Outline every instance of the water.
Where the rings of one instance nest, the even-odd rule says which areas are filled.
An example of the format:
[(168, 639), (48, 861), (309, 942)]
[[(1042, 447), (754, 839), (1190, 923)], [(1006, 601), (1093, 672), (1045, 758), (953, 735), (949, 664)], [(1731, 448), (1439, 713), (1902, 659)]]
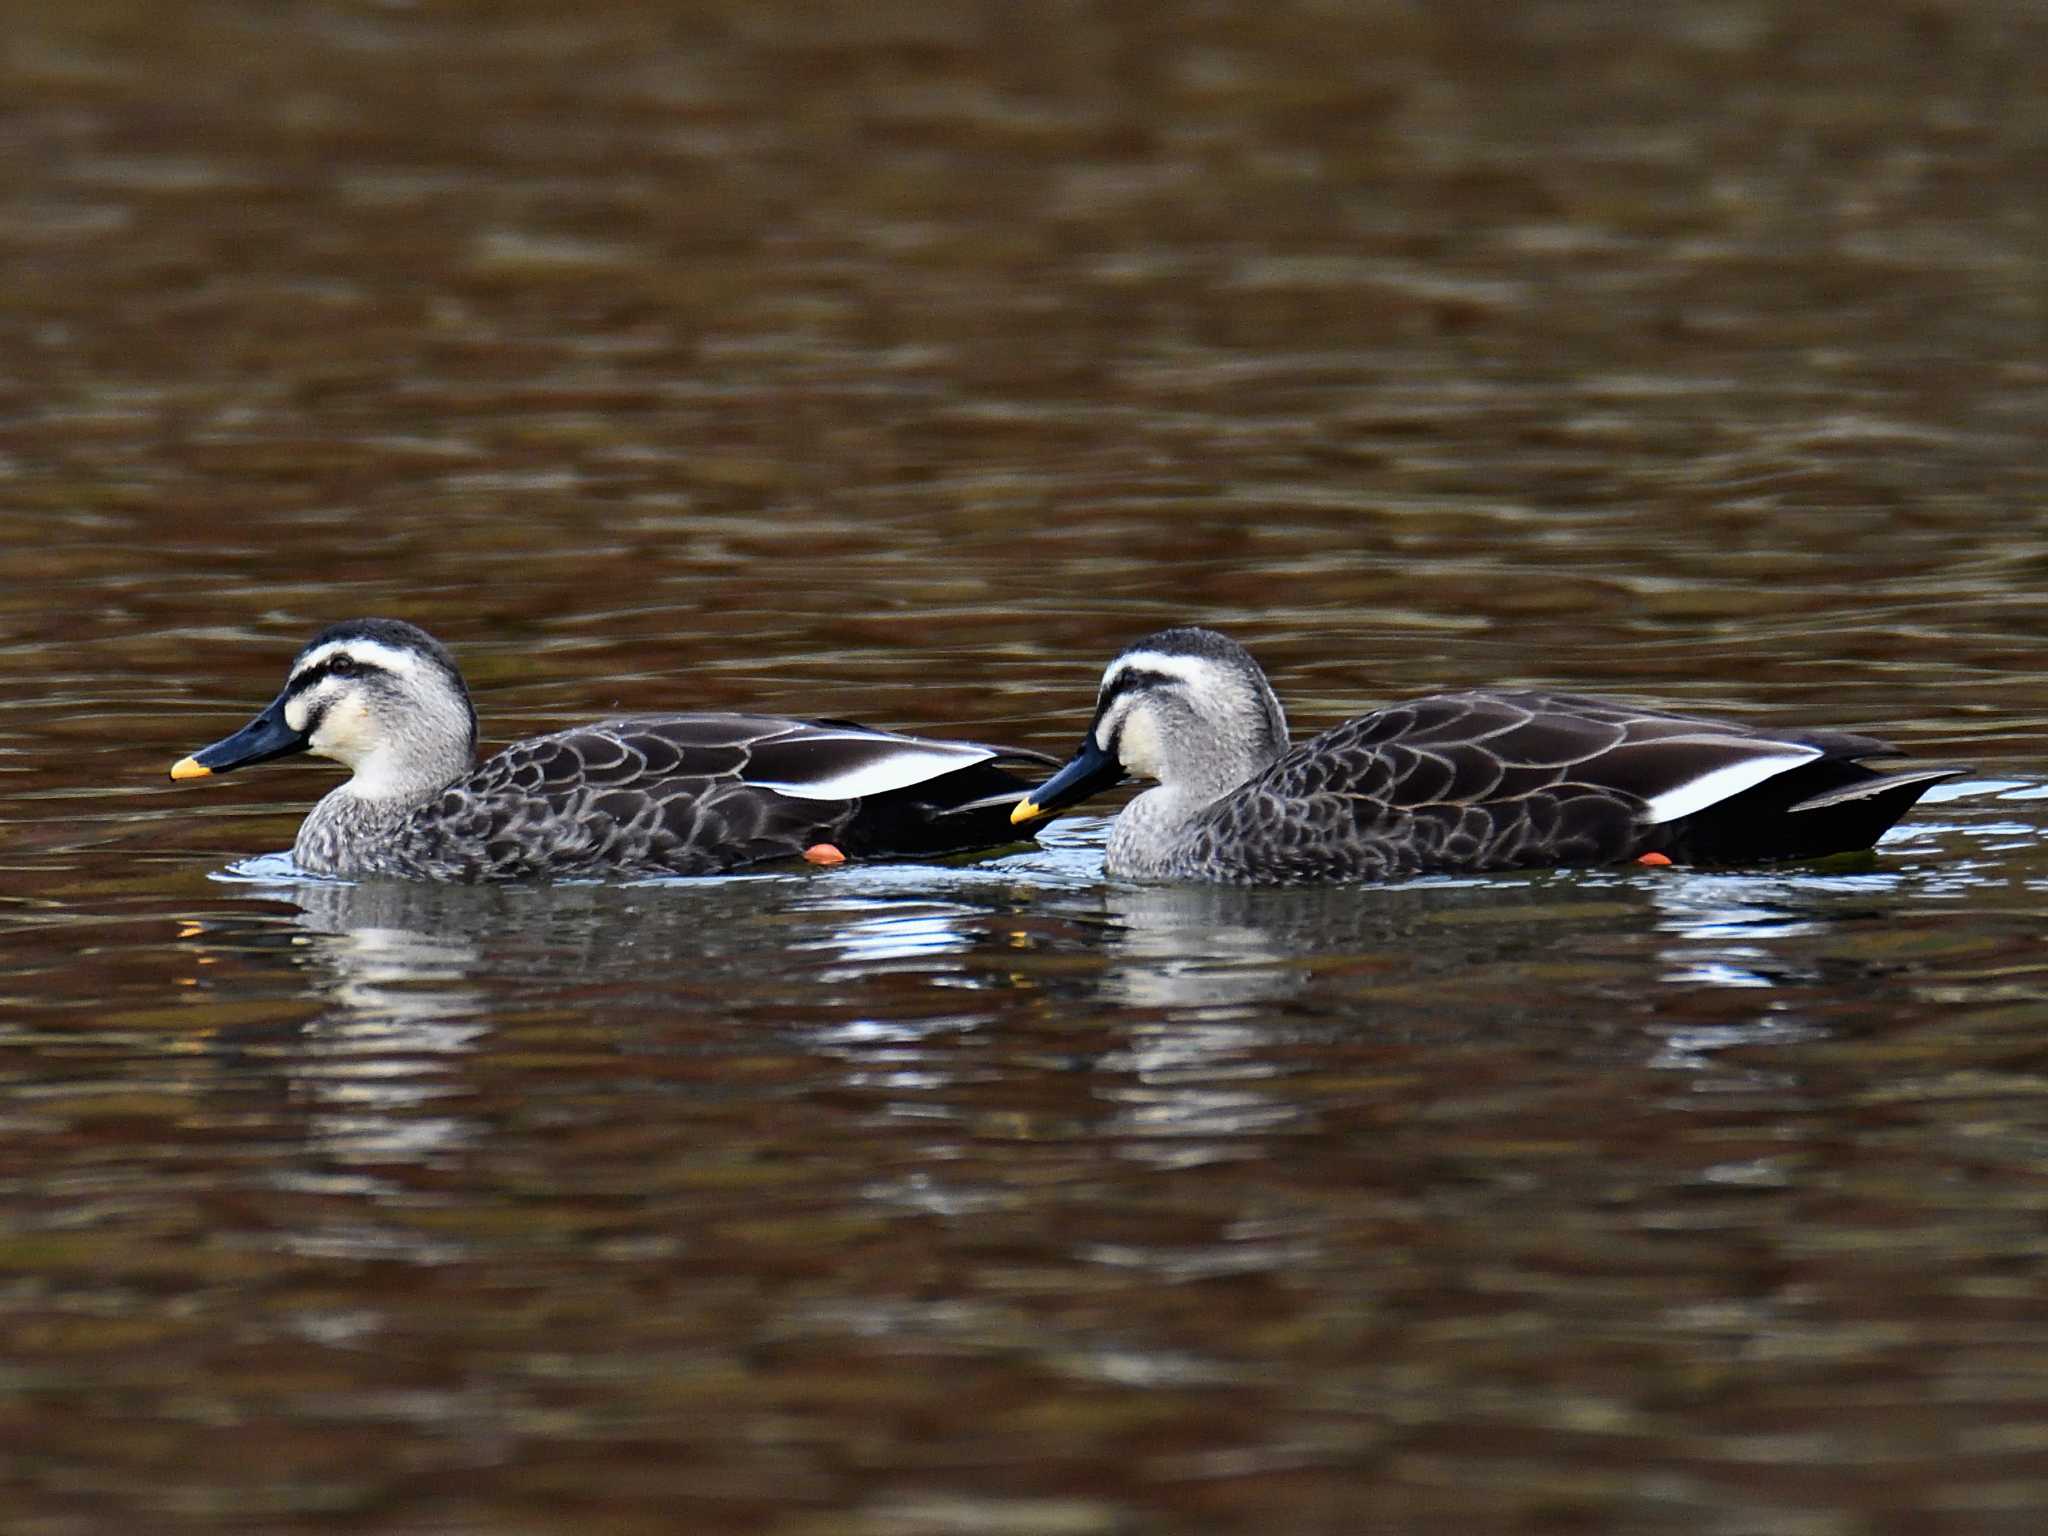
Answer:
[[(755, 1532), (781, 1536), (1522, 1530), (1789, 1536), (2037, 1531), (2048, 1503), (2048, 971), (2043, 968), (2043, 282), (2037, 175), (2048, 115), (2022, 68), (2048, 40), (2030, 6), (1809, 5), (1061, 6), (133, 6), (9, 7), (0, 267), (0, 1526), (19, 1531)], [(1071, 748), (1109, 655), (1158, 623), (1217, 623), (1258, 651), (1302, 732), (1419, 688), (1546, 683), (1889, 735), (1920, 756), (1970, 763), (1865, 860), (1737, 874), (1643, 869), (1418, 881), (1376, 890), (1239, 892), (1104, 883), (1100, 814), (986, 858), (618, 886), (464, 890), (303, 882), (275, 854), (334, 770), (293, 763), (172, 787), (169, 762), (245, 720), (316, 625), (365, 612), (414, 618), (458, 650), (493, 741), (619, 710), (751, 707)]]

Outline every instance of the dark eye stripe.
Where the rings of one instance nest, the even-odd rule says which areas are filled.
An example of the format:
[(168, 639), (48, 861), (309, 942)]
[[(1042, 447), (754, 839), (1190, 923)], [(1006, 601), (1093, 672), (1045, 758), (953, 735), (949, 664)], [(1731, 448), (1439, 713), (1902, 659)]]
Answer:
[(1098, 714), (1115, 700), (1129, 693), (1156, 688), (1184, 686), (1184, 679), (1162, 672), (1143, 669), (1127, 669), (1118, 673), (1103, 690), (1098, 703)]
[[(1117, 673), (1102, 690), (1090, 735), (1098, 733), (1104, 718), (1117, 701), (1129, 695), (1150, 690), (1180, 689), (1186, 686), (1185, 678), (1155, 670), (1132, 668)], [(1126, 718), (1119, 721), (1111, 741), (1102, 744), (1105, 750), (1114, 753), (1119, 750)]]
[[(339, 655), (326, 659), (292, 678), (290, 684), (291, 692), (302, 693), (314, 687), (331, 676), (345, 676), (364, 677), (383, 673), (385, 669), (359, 657)], [(348, 663), (339, 667), (337, 663)]]

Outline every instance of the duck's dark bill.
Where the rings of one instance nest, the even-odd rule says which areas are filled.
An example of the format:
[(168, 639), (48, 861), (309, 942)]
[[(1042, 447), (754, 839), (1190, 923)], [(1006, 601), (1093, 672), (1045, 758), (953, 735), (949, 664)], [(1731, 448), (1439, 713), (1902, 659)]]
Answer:
[(1120, 761), (1098, 748), (1091, 735), (1072, 759), (1051, 778), (1015, 806), (1011, 816), (1012, 823), (1021, 823), (1051, 814), (1116, 784), (1124, 775)]
[(282, 695), (241, 730), (177, 762), (169, 772), (175, 780), (191, 779), (271, 760), (306, 750), (309, 736), (290, 727), (284, 716), (284, 700)]

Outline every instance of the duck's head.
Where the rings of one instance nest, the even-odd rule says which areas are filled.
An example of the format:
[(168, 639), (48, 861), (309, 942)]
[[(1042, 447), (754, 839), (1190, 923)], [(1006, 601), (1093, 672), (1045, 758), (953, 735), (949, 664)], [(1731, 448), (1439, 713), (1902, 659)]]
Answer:
[(1094, 717), (1078, 752), (1061, 770), (1017, 806), (1012, 819), (1021, 822), (1048, 815), (1111, 786), (1128, 774), (1210, 797), (1225, 793), (1277, 758), (1288, 744), (1285, 715), (1257, 661), (1240, 644), (1212, 630), (1185, 627), (1160, 631), (1129, 646), (1110, 663), (1103, 676)]
[(408, 622), (360, 618), (331, 626), (318, 633), (293, 661), (283, 691), (244, 728), (172, 766), (172, 779), (197, 778), (302, 752), (335, 759), (355, 771), (348, 788), (368, 800), (412, 795), (444, 785), (467, 770), (475, 751), (477, 717), (450, 652), (431, 636)]

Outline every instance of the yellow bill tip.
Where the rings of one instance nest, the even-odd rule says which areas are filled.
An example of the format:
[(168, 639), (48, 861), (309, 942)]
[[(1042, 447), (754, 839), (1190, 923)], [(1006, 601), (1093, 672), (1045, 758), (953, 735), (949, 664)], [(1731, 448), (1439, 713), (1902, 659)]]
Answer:
[(199, 762), (195, 756), (188, 756), (175, 763), (170, 770), (170, 777), (174, 780), (185, 780), (211, 776), (212, 770)]
[(1013, 809), (1010, 820), (1014, 824), (1020, 824), (1026, 821), (1042, 817), (1045, 813), (1034, 801), (1027, 797), (1020, 800)]

